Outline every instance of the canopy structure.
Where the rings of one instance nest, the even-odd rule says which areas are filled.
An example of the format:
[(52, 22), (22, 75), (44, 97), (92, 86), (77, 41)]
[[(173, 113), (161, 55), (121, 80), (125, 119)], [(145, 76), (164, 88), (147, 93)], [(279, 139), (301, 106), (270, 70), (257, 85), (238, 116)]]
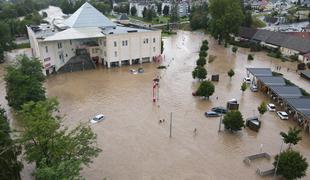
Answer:
[(272, 72), (270, 68), (246, 68), (249, 73), (256, 77), (257, 76), (272, 76)]
[(257, 79), (264, 84), (268, 86), (275, 85), (282, 86), (286, 85), (285, 81), (283, 77), (267, 76), (258, 76)]
[(97, 38), (106, 36), (102, 33), (100, 28), (96, 27), (86, 27), (82, 28), (70, 28), (68, 29), (57, 33), (44, 39), (44, 41), (51, 41), (66, 40), (80, 39), (93, 38)]
[(302, 96), (302, 94), (299, 88), (300, 87), (294, 86), (277, 86), (271, 85), (273, 86), (269, 86), (270, 90), (278, 96), (282, 98), (294, 98), (298, 97), (297, 98)]

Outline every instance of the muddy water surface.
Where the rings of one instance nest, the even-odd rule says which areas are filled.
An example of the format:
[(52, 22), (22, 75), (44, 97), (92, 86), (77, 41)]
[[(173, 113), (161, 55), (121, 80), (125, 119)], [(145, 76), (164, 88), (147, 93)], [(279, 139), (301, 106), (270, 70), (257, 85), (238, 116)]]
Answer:
[[(288, 131), (288, 128), (296, 124), (291, 121), (281, 121), (274, 113), (268, 112), (260, 118), (263, 123), (259, 133), (246, 129), (238, 133), (233, 134), (222, 132), (218, 133), (219, 123), (219, 118), (205, 118), (203, 113), (214, 106), (224, 106), (227, 99), (236, 98), (240, 103), (240, 110), (243, 114), (244, 118), (258, 114), (257, 107), (262, 101), (271, 101), (261, 93), (254, 93), (248, 90), (242, 94), (240, 88), (242, 80), (246, 75), (245, 67), (269, 67), (274, 69), (276, 65), (281, 65), (286, 77), (305, 89), (310, 90), (309, 82), (299, 78), (294, 69), (297, 65), (293, 63), (283, 63), (279, 60), (268, 57), (263, 52), (255, 53), (255, 61), (247, 61), (248, 50), (244, 49), (239, 49), (237, 54), (232, 53), (230, 48), (224, 48), (202, 33), (180, 31), (178, 34), (164, 39), (165, 51), (165, 60), (163, 64), (169, 66), (166, 70), (156, 70), (157, 64), (142, 64), (146, 73), (133, 75), (127, 72), (133, 68), (137, 69), (140, 65), (109, 69), (101, 68), (89, 71), (62, 74), (49, 77), (46, 83), (48, 95), (59, 99), (61, 112), (65, 114), (65, 124), (71, 127), (75, 126), (79, 123), (88, 123), (89, 118), (101, 112), (107, 116), (106, 120), (91, 126), (98, 136), (98, 145), (103, 151), (90, 166), (83, 169), (82, 175), (88, 179), (100, 179), (105, 178), (113, 180), (186, 180), (227, 179), (263, 179), (255, 174), (257, 167), (267, 167), (271, 166), (272, 161), (254, 161), (250, 167), (245, 165), (242, 161), (245, 156), (259, 152), (263, 143), (263, 151), (274, 155), (278, 152), (281, 145), (279, 131)], [(195, 62), (198, 57), (198, 52), (202, 39), (209, 39), (209, 54), (217, 56), (215, 61), (207, 65), (208, 77), (212, 74), (220, 74), (220, 82), (215, 83), (216, 91), (209, 101), (193, 97), (191, 93), (197, 88), (198, 82), (192, 79), (191, 72), (195, 66)], [(294, 148), (300, 150), (310, 161), (310, 136), (303, 134), (303, 140)], [(152, 79), (158, 75), (161, 76), (158, 103), (152, 103)], [(169, 125), (170, 111), (173, 118), (172, 138), (169, 138)], [(5, 85), (1, 79), (1, 104), (5, 103), (3, 90)], [(231, 68), (235, 70), (235, 76), (230, 80), (226, 73)], [(165, 122), (161, 124), (157, 122), (164, 118)], [(194, 128), (197, 128), (197, 135), (193, 133)], [(0, 75), (4, 74), (1, 66)], [(286, 73), (288, 67), (291, 69)], [(264, 179), (272, 179), (268, 177)]]

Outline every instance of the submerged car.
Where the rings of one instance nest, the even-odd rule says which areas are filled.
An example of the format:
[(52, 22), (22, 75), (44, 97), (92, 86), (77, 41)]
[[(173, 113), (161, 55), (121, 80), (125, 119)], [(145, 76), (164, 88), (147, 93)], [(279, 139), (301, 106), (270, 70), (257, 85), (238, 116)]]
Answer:
[(217, 106), (219, 107), (214, 107), (210, 110), (221, 114), (226, 114), (227, 113), (227, 109), (225, 107)]
[(281, 120), (287, 120), (288, 118), (288, 114), (286, 112), (282, 111), (278, 111), (277, 113)]
[(275, 112), (276, 110), (276, 108), (274, 104), (270, 103), (268, 104), (267, 105), (267, 109), (272, 112)]
[(97, 123), (105, 119), (105, 116), (103, 114), (99, 114), (97, 115), (90, 120), (90, 121), (92, 124)]
[(246, 126), (250, 128), (252, 130), (258, 132), (261, 126), (261, 121), (257, 118), (259, 117), (255, 116), (253, 117), (247, 118), (246, 121)]
[(218, 117), (221, 115), (219, 113), (212, 111), (207, 111), (209, 112), (205, 112), (205, 116), (208, 117)]

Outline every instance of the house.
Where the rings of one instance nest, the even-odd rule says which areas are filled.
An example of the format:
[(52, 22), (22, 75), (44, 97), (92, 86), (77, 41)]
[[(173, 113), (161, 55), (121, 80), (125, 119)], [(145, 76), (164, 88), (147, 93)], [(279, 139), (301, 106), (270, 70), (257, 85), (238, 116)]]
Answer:
[(244, 27), (240, 27), (238, 35), (237, 40), (242, 41), (246, 41), (251, 40), (258, 30), (253, 28)]
[(158, 57), (161, 53), (161, 30), (149, 29), (139, 27), (119, 26), (111, 21), (91, 5), (86, 2), (74, 13), (70, 17), (63, 22), (69, 27), (60, 31), (56, 28), (48, 24), (37, 26), (27, 26), (30, 43), (34, 57), (40, 59), (44, 67), (44, 73), (48, 74), (56, 71), (74, 71), (76, 70), (94, 68), (97, 64), (101, 64), (109, 68), (113, 66), (129, 65), (137, 63), (150, 62), (154, 57)]

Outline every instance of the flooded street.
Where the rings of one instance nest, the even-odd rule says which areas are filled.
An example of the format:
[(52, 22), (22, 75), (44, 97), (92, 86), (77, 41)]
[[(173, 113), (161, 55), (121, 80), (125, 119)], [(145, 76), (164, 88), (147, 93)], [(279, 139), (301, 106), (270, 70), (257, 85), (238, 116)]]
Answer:
[[(158, 64), (152, 63), (142, 65), (145, 71), (143, 74), (131, 74), (127, 71), (133, 68), (138, 69), (140, 65), (109, 69), (103, 68), (81, 72), (67, 73), (49, 77), (45, 84), (49, 97), (57, 97), (60, 103), (60, 110), (65, 116), (64, 124), (72, 127), (80, 123), (89, 123), (89, 119), (96, 114), (103, 113), (107, 119), (97, 124), (91, 125), (98, 136), (98, 146), (103, 150), (90, 166), (83, 169), (82, 174), (86, 179), (100, 180), (106, 177), (110, 180), (178, 180), (239, 179), (271, 179), (271, 177), (261, 178), (255, 172), (258, 167), (270, 167), (273, 161), (253, 161), (250, 167), (242, 163), (245, 156), (260, 152), (261, 143), (263, 146), (263, 151), (273, 155), (279, 152), (281, 143), (279, 131), (287, 131), (289, 127), (296, 125), (293, 121), (281, 121), (274, 112), (268, 112), (261, 117), (262, 125), (259, 133), (246, 129), (234, 134), (222, 131), (218, 134), (219, 118), (205, 118), (204, 112), (215, 106), (225, 106), (228, 99), (236, 98), (240, 103), (239, 109), (242, 113), (244, 118), (258, 114), (257, 107), (263, 101), (270, 102), (267, 96), (260, 92), (254, 93), (247, 89), (243, 94), (240, 88), (243, 79), (246, 75), (245, 67), (270, 67), (273, 71), (276, 65), (281, 65), (284, 76), (300, 87), (310, 91), (310, 83), (300, 78), (296, 73), (296, 63), (284, 62), (268, 57), (265, 52), (254, 53), (254, 61), (247, 61), (248, 49), (239, 49), (236, 54), (232, 53), (231, 48), (220, 46), (213, 40), (199, 32), (191, 32), (179, 31), (177, 35), (164, 38), (165, 60), (162, 65), (169, 65), (168, 69), (157, 70)], [(215, 86), (215, 94), (208, 100), (200, 99), (190, 94), (198, 88), (198, 80), (193, 80), (191, 74), (196, 62), (201, 41), (206, 38), (210, 41), (208, 54), (216, 56), (215, 60), (206, 66), (209, 79), (212, 74), (220, 74), (220, 81)], [(310, 136), (303, 133), (303, 140), (294, 149), (299, 150), (307, 159), (310, 164)], [(159, 102), (152, 103), (152, 80), (158, 75), (160, 75)], [(0, 103), (5, 104), (5, 89), (2, 77), (0, 83), (1, 96)], [(169, 138), (169, 127), (170, 111), (173, 118), (172, 138)], [(230, 81), (227, 73), (231, 68), (236, 72)], [(0, 65), (0, 76), (3, 77), (3, 65)], [(158, 120), (165, 118), (165, 123), (158, 124)], [(197, 136), (192, 132), (197, 127)], [(290, 71), (286, 72), (289, 66)]]

